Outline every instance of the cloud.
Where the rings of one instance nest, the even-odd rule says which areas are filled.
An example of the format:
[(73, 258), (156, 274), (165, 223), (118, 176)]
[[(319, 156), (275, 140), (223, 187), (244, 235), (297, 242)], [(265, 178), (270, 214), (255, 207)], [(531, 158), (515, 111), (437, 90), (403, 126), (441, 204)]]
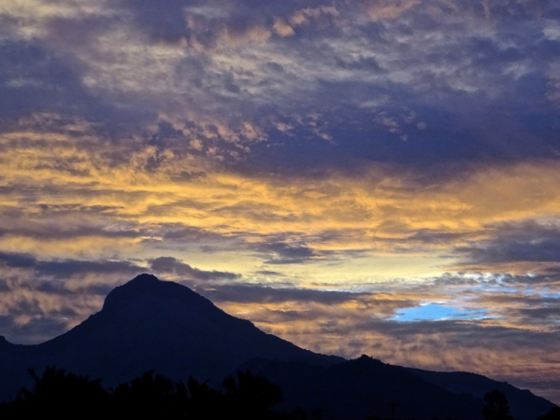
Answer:
[(61, 260), (55, 259), (50, 261), (40, 260), (29, 254), (11, 253), (0, 252), (0, 263), (6, 268), (12, 268), (21, 269), (25, 271), (31, 271), (38, 277), (60, 278), (63, 279), (74, 276), (87, 274), (104, 275), (106, 274), (133, 275), (140, 273), (145, 268), (126, 261), (111, 261), (103, 260), (93, 261), (71, 260)]
[(173, 257), (159, 257), (149, 261), (151, 269), (160, 273), (171, 273), (181, 277), (185, 277), (189, 279), (205, 281), (210, 280), (217, 280), (221, 279), (226, 280), (234, 280), (241, 277), (239, 274), (227, 272), (215, 271), (206, 271), (191, 267), (191, 266)]
[(257, 250), (263, 253), (272, 254), (273, 257), (266, 261), (267, 264), (297, 264), (307, 262), (316, 259), (324, 258), (322, 254), (309, 247), (300, 245), (292, 245), (280, 242), (274, 243), (265, 243), (258, 245)]
[[(538, 101), (551, 78), (551, 52), (556, 48), (551, 23), (534, 24), (535, 8), (528, 2), (486, 2), (486, 11), (478, 2), (393, 2), (377, 1), (324, 4), (316, 1), (302, 3), (292, 1), (274, 6), (268, 3), (214, 1), (203, 4), (175, 0), (163, 6), (156, 7), (149, 1), (75, 7), (64, 2), (48, 8), (29, 1), (33, 14), (24, 14), (25, 8), (14, 4), (3, 13), (4, 19), (21, 22), (6, 32), (4, 71), (12, 103), (3, 115), (36, 110), (85, 116), (102, 124), (101, 130), (116, 130), (125, 121), (165, 149), (182, 150), (191, 143), (191, 152), (233, 163), (253, 153), (256, 139), (263, 144), (258, 152), (271, 154), (269, 161), (289, 163), (293, 160), (279, 159), (277, 147), (266, 147), (283, 142), (302, 152), (308, 148), (321, 151), (321, 164), (349, 167), (349, 160), (416, 162), (433, 164), (442, 159), (477, 160), (490, 156), (520, 159), (530, 154), (546, 157), (555, 143), (554, 131), (535, 121), (537, 114), (552, 122), (554, 109), (541, 108), (534, 115), (523, 104)], [(303, 135), (282, 137), (275, 141), (275, 126), (281, 121)], [(403, 124), (396, 113), (406, 107), (422, 119), (414, 124)], [(523, 27), (508, 38), (512, 15)], [(22, 29), (43, 34), (42, 41), (26, 35)], [(156, 127), (166, 122), (173, 126), (174, 134)], [(392, 142), (395, 136), (408, 141), (407, 147)], [(506, 150), (500, 139), (519, 144)], [(241, 118), (229, 118), (233, 110), (242, 112)], [(366, 11), (375, 22), (358, 18)], [(551, 11), (555, 5), (547, 1), (542, 10)], [(487, 30), (481, 30), (480, 20), (489, 20)], [(526, 140), (537, 131), (539, 142)], [(341, 131), (346, 132), (343, 142), (335, 140)], [(314, 114), (314, 120), (302, 119), (303, 114)], [(266, 64), (281, 66), (281, 74)], [(545, 30), (549, 35), (545, 43), (540, 35)], [(312, 142), (326, 138), (330, 145)], [(371, 118), (377, 118), (378, 124), (372, 128)], [(76, 104), (70, 113), (67, 103)], [(418, 131), (416, 124), (429, 128)], [(438, 132), (428, 132), (437, 125)]]
[(0, 329), (7, 337), (8, 341), (19, 344), (35, 344), (47, 341), (53, 337), (63, 334), (68, 328), (68, 323), (56, 317), (44, 316), (38, 316), (21, 325), (16, 322), (12, 316), (3, 316), (0, 322)]
[[(560, 260), (559, 254), (560, 248), (560, 230), (556, 224), (540, 224), (532, 220), (527, 220), (519, 223), (501, 223), (489, 226), (487, 232), (491, 235), (489, 239), (473, 243), (466, 246), (457, 247), (456, 251), (463, 256), (463, 264), (482, 265), (490, 266), (511, 263), (549, 263), (549, 267), (554, 267)], [(542, 266), (535, 264), (535, 272), (542, 272)]]
[[(313, 348), (325, 353), (356, 357), (361, 354), (368, 354), (390, 363), (436, 370), (466, 370), (483, 373), (498, 379), (505, 379), (518, 386), (529, 386), (557, 399), (551, 384), (558, 370), (554, 361), (558, 340), (557, 330), (544, 331), (540, 328), (530, 328), (529, 317), (545, 322), (543, 316), (554, 315), (554, 309), (547, 312), (536, 309), (542, 306), (557, 305), (556, 299), (535, 297), (527, 300), (525, 294), (499, 293), (478, 291), (478, 295), (487, 298), (473, 303), (488, 308), (503, 308), (504, 319), (480, 318), (431, 321), (401, 322), (388, 319), (397, 309), (416, 305), (418, 297), (430, 298), (428, 292), (442, 291), (439, 283), (433, 289), (418, 284), (425, 291), (416, 290), (414, 300), (411, 293), (407, 301), (404, 290), (393, 285), (394, 301), (387, 300), (387, 295), (380, 291), (352, 294), (302, 290), (277, 290), (256, 285), (243, 285), (205, 292), (227, 311), (250, 319), (265, 331), (280, 335), (306, 348)], [(510, 324), (517, 305), (524, 305), (531, 301), (535, 312), (527, 314), (521, 311), (525, 318), (516, 326)], [(545, 374), (540, 370), (546, 366), (551, 369)], [(406, 288), (414, 287), (407, 283), (401, 283)], [(530, 366), (526, 364), (527, 357), (532, 361)], [(461, 296), (459, 291), (450, 294)], [(467, 289), (473, 286), (462, 284)], [(225, 300), (219, 298), (225, 294)]]
[(420, 0), (407, 0), (409, 1), (397, 2), (397, 3), (390, 1), (371, 1), (368, 7), (368, 11), (370, 18), (374, 21), (394, 20), (423, 2)]
[(266, 303), (301, 302), (305, 303), (314, 302), (324, 304), (340, 304), (346, 302), (358, 300), (364, 296), (360, 293), (356, 293), (339, 291), (324, 291), (316, 289), (284, 288), (274, 288), (261, 285), (249, 284), (236, 284), (234, 285), (223, 285), (215, 288), (202, 291), (209, 299), (215, 302), (231, 302), (243, 304), (250, 303), (257, 303), (261, 304)]
[(495, 242), (486, 247), (458, 247), (457, 251), (468, 255), (470, 260), (483, 263), (496, 262), (528, 261), (541, 262), (559, 262), (560, 241), (546, 240), (539, 238), (526, 242)]
[(469, 233), (453, 232), (448, 232), (444, 230), (421, 229), (416, 231), (413, 235), (408, 238), (409, 240), (429, 244), (438, 244), (455, 243), (460, 240), (466, 240), (470, 234)]
[[(18, 340), (36, 340), (71, 326), (100, 307), (104, 293), (149, 267), (172, 279), (185, 279), (228, 309), (310, 349), (349, 355), (373, 352), (388, 361), (433, 368), (474, 369), (535, 385), (543, 371), (543, 384), (554, 382), (551, 357), (556, 357), (559, 221), (558, 55), (560, 51), (559, 6), (555, 1), (481, 0), (386, 1), (380, 0), (262, 2), (254, 0), (84, 2), (23, 0), (6, 3), (0, 11), (0, 96), (11, 100), (0, 102), (0, 259), (2, 328)], [(405, 324), (390, 320), (398, 310), (432, 304), (449, 305), (463, 313), (484, 313), (478, 318)]]
[(276, 33), (283, 37), (296, 35), (293, 29), (284, 19), (280, 18), (275, 18), (274, 21), (273, 28)]
[[(18, 260), (12, 259), (12, 270), (6, 270), (6, 264), (0, 264), (0, 287), (2, 294), (0, 301), (0, 310), (3, 315), (0, 321), (0, 333), (10, 341), (16, 343), (30, 344), (41, 343), (65, 332), (79, 323), (92, 314), (101, 309), (104, 297), (119, 283), (130, 278), (120, 270), (109, 272), (110, 264), (103, 270), (91, 270), (91, 265), (69, 274), (67, 269), (55, 273), (35, 271), (37, 267), (26, 266), (14, 271), (13, 266), (26, 262), (23, 257)], [(73, 273), (75, 277), (62, 277)]]

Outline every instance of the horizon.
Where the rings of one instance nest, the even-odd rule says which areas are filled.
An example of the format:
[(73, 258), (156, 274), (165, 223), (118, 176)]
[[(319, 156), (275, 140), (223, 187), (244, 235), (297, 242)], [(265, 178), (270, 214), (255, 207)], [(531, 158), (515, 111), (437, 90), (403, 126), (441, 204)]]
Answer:
[(560, 5), (550, 0), (316, 0), (275, 2), (247, 0), (172, 0), (163, 5), (151, 0), (0, 1), (0, 286), (0, 334), (12, 343), (39, 343), (64, 333), (101, 309), (106, 294), (143, 271), (188, 286), (231, 315), (250, 320), (259, 328), (315, 352), (351, 358), (364, 354), (392, 364), (435, 370), (464, 370), (503, 380), (560, 404), (560, 69)]

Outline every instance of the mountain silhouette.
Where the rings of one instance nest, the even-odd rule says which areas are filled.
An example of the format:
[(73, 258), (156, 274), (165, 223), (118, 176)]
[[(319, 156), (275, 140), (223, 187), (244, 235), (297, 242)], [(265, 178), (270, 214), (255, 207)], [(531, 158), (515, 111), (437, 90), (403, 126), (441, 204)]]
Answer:
[(417, 369), (406, 368), (411, 372), (423, 379), (443, 388), (455, 394), (469, 394), (482, 399), (486, 393), (496, 389), (503, 393), (509, 401), (510, 410), (515, 419), (536, 419), (535, 413), (546, 413), (551, 407), (551, 403), (545, 399), (534, 395), (528, 390), (521, 390), (505, 382), (494, 381), (482, 375), (466, 372), (436, 372)]
[(319, 407), (327, 414), (326, 419), (365, 419), (374, 414), (382, 418), (391, 418), (391, 405), (395, 402), (397, 418), (402, 419), (429, 420), (436, 419), (471, 420), (483, 420), (482, 409), (484, 403), (483, 398), (485, 394), (495, 389), (501, 390), (510, 402), (511, 413), (516, 420), (534, 420), (551, 409), (554, 404), (525, 390), (518, 389), (506, 383), (495, 381), (481, 375), (463, 372), (432, 372), (386, 364), (376, 359), (363, 355), (359, 358), (328, 366), (320, 366), (301, 363), (253, 359), (242, 365), (241, 368), (261, 374), (280, 386), (284, 391), (283, 407), (288, 410), (301, 407), (311, 410)]
[[(29, 367), (40, 373), (45, 367), (54, 365), (67, 371), (93, 378), (102, 378), (102, 385), (112, 387), (152, 370), (171, 379), (185, 381), (190, 376), (218, 387), (222, 379), (241, 368), (262, 374), (283, 388), (286, 407), (321, 408), (325, 419), (366, 418), (374, 413), (385, 418), (388, 405), (393, 402), (400, 404), (396, 411), (416, 419), (449, 418), (472, 420), (481, 419), (482, 396), (498, 383), (475, 374), (486, 381), (482, 385), (468, 377), (409, 369), (386, 364), (368, 357), (347, 361), (339, 357), (314, 353), (256, 328), (251, 322), (234, 317), (217, 308), (213, 303), (184, 286), (172, 282), (160, 281), (154, 275), (143, 274), (110, 292), (106, 298), (102, 310), (59, 337), (38, 345), (14, 345), (0, 337), (0, 401), (12, 398), (22, 386), (31, 386), (31, 379), (27, 374)], [(548, 411), (553, 404), (526, 391), (521, 391), (511, 386), (507, 389), (514, 417), (518, 420), (532, 420)], [(514, 399), (522, 394), (522, 410), (516, 410)]]
[(186, 287), (173, 282), (161, 281), (152, 275), (142, 274), (122, 286), (116, 288), (107, 295), (102, 310), (64, 334), (44, 343), (36, 345), (14, 345), (1, 338), (0, 343), (0, 369), (3, 377), (0, 386), (0, 400), (13, 395), (22, 384), (28, 384), (26, 372), (30, 367), (40, 372), (46, 365), (55, 365), (70, 372), (102, 378), (105, 385), (112, 386), (137, 376), (150, 369), (173, 379), (185, 379), (191, 375), (202, 380), (208, 380), (213, 384), (219, 384), (224, 376), (234, 372), (240, 364), (254, 357), (300, 361), (313, 364), (326, 365), (341, 362), (341, 358), (317, 354), (299, 347), (278, 337), (262, 332), (250, 322), (228, 315), (208, 300)]
[(299, 406), (308, 409), (321, 408), (328, 414), (327, 418), (340, 419), (365, 419), (374, 414), (382, 418), (391, 418), (391, 404), (395, 403), (397, 418), (421, 420), (442, 419), (473, 420), (482, 420), (482, 400), (466, 394), (460, 395), (454, 394), (436, 385), (429, 383), (405, 368), (390, 365), (366, 356), (348, 361), (329, 367), (308, 365), (300, 363), (263, 360), (252, 360), (241, 367), (261, 374), (280, 386), (284, 391), (284, 407), (289, 410)]

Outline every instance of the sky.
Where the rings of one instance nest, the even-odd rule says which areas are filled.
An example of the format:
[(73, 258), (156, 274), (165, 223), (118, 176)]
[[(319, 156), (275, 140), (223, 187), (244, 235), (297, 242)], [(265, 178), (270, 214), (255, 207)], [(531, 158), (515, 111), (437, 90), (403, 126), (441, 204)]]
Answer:
[(258, 327), (311, 350), (350, 358), (366, 354), (388, 363), (443, 371), (466, 370), (503, 380), (560, 403), (560, 4), (554, 0), (331, 0), (0, 0), (0, 333), (13, 343), (40, 343), (61, 334), (101, 309), (106, 293), (145, 271), (187, 285), (230, 314), (251, 320)]

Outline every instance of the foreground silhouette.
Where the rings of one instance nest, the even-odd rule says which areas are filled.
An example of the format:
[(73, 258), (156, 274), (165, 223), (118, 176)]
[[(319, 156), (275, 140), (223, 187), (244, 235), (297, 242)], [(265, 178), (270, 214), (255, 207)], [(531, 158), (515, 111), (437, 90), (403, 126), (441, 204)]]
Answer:
[(501, 392), (496, 389), (484, 395), (485, 404), (482, 411), (484, 416), (484, 420), (514, 420), (510, 414), (509, 407), (509, 403), (505, 395)]
[[(61, 420), (71, 419), (128, 418), (149, 418), (167, 420), (183, 419), (198, 420), (240, 419), (247, 420), (321, 420), (321, 412), (316, 410), (309, 414), (306, 410), (299, 407), (289, 411), (274, 409), (282, 400), (282, 390), (266, 378), (247, 371), (239, 371), (236, 378), (228, 377), (222, 382), (223, 392), (216, 390), (205, 383), (201, 383), (191, 377), (186, 383), (173, 381), (150, 370), (129, 382), (123, 383), (112, 389), (106, 390), (102, 387), (100, 378), (93, 380), (86, 376), (81, 376), (50, 366), (39, 377), (33, 370), (29, 372), (34, 382), (32, 389), (22, 388), (14, 400), (0, 404), (0, 419), (55, 418)], [(509, 411), (508, 400), (498, 389), (485, 394), (482, 412), (485, 420), (514, 420)], [(560, 408), (555, 407), (536, 420), (560, 420)], [(374, 413), (367, 420), (381, 420)], [(393, 411), (391, 418), (396, 418)]]
[(79, 376), (51, 366), (46, 368), (41, 377), (30, 371), (34, 384), (32, 390), (22, 388), (15, 400), (0, 404), (0, 419), (50, 418), (63, 419), (136, 418), (150, 418), (166, 420), (177, 419), (205, 420), (212, 419), (277, 420), (306, 420), (310, 418), (305, 410), (299, 409), (289, 413), (275, 411), (271, 408), (282, 400), (281, 389), (265, 378), (248, 372), (238, 372), (237, 379), (228, 376), (223, 382), (224, 392), (217, 391), (206, 384), (190, 378), (187, 383), (176, 382), (150, 371), (128, 383), (123, 383), (108, 391), (101, 386), (100, 379), (92, 380), (86, 376)]
[(33, 390), (23, 388), (13, 402), (0, 404), (0, 419), (26, 419), (46, 417), (51, 415), (55, 418), (66, 419), (81, 417), (87, 419), (99, 418), (105, 414), (108, 401), (108, 393), (100, 384), (100, 380), (91, 380), (86, 376), (78, 376), (72, 373), (66, 373), (62, 370), (54, 367), (47, 367), (43, 373), (42, 377), (38, 377), (33, 370), (28, 371), (34, 380)]

